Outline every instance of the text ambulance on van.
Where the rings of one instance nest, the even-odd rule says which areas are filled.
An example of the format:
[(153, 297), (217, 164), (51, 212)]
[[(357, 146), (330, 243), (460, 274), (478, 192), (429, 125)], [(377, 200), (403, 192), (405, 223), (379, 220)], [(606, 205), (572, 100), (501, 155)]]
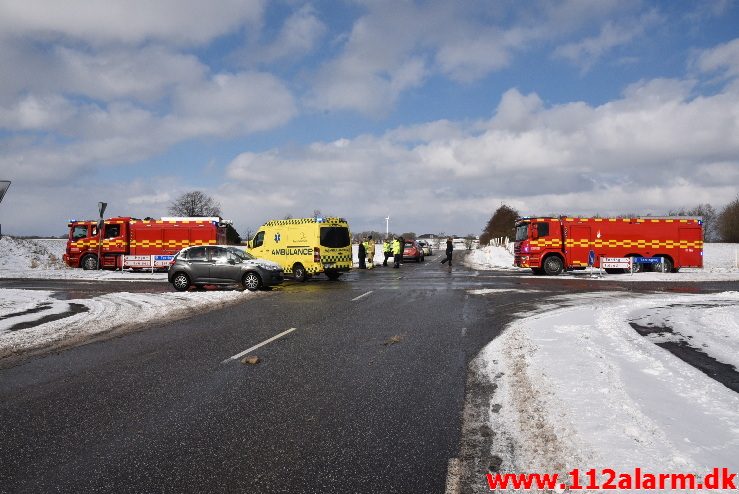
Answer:
[(319, 218), (272, 220), (261, 226), (255, 236), (248, 243), (249, 252), (256, 257), (270, 260), (278, 263), (288, 275), (290, 272), (297, 281), (304, 281), (310, 276), (324, 272), (329, 279), (336, 280), (343, 272), (350, 271), (352, 264), (352, 258), (350, 234), (348, 224), (344, 218)]

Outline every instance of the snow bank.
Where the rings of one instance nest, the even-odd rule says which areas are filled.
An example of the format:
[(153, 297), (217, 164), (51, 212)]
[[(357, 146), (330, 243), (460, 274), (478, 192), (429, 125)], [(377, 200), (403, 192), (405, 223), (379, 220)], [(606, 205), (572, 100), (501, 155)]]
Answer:
[(77, 268), (70, 268), (64, 264), (62, 258), (66, 248), (66, 239), (19, 239), (6, 236), (0, 238), (0, 278), (53, 279), (115, 280), (145, 281), (152, 280), (162, 281), (167, 279), (166, 272), (153, 273), (149, 272), (117, 271), (104, 270), (94, 271), (87, 271)]
[[(647, 272), (630, 275), (619, 274), (615, 275), (602, 274), (604, 280), (619, 281), (728, 281), (739, 280), (739, 267), (737, 267), (737, 257), (739, 253), (739, 244), (719, 243), (705, 243), (704, 248), (704, 269), (682, 268), (679, 273), (671, 273)], [(510, 270), (519, 272), (524, 276), (534, 276), (529, 269), (517, 268), (513, 267), (513, 253), (502, 246), (488, 246), (470, 251), (464, 263), (473, 269), (484, 270)], [(589, 270), (568, 272), (559, 276), (578, 278), (588, 278), (595, 275), (599, 270)]]
[[(484, 270), (493, 269), (521, 270), (513, 266), (514, 258), (512, 251), (502, 246), (486, 246), (481, 248), (470, 251), (466, 257), (464, 263), (473, 269)], [(508, 248), (513, 248), (511, 243)]]
[[(542, 307), (542, 312), (512, 324), (480, 353), (479, 362), (488, 378), (497, 385), (489, 410), (490, 427), (497, 434), (492, 453), (502, 460), (500, 471), (565, 473), (575, 468), (609, 468), (629, 473), (636, 467), (656, 473), (707, 473), (714, 467), (727, 467), (734, 472), (739, 471), (739, 395), (636, 332), (628, 323), (633, 320), (662, 324), (666, 317), (681, 336), (717, 359), (736, 366), (739, 337), (739, 291), (712, 295), (662, 296), (628, 296), (612, 293), (562, 297), (556, 306)], [(695, 303), (702, 306), (700, 313), (695, 310)], [(561, 308), (562, 303), (574, 306)]]
[[(12, 355), (43, 347), (64, 346), (86, 340), (92, 336), (116, 329), (136, 327), (147, 324), (156, 324), (178, 319), (206, 309), (210, 310), (260, 295), (254, 292), (226, 291), (170, 293), (131, 293), (125, 292), (108, 294), (93, 298), (60, 301), (52, 298), (52, 292), (44, 291), (13, 289), (1, 289), (2, 301), (0, 305), (0, 360)], [(13, 329), (16, 325), (40, 320), (48, 316), (69, 313), (68, 317), (23, 329)], [(70, 310), (75, 306), (84, 306), (85, 311), (74, 313)]]

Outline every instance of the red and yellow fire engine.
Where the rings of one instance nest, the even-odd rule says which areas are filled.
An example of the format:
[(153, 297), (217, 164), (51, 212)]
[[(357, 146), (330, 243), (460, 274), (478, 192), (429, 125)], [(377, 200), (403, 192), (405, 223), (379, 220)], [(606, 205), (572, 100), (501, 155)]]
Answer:
[(166, 258), (175, 254), (183, 248), (192, 245), (226, 244), (226, 223), (217, 217), (176, 217), (144, 220), (128, 217), (115, 217), (104, 220), (100, 225), (98, 221), (72, 221), (68, 223), (69, 233), (64, 262), (71, 267), (81, 267), (85, 269), (97, 269), (99, 261), (102, 268), (121, 268), (166, 267), (167, 263), (154, 264), (155, 258), (159, 257)]
[[(530, 268), (536, 274), (558, 275), (564, 270), (583, 269), (589, 265), (600, 267), (600, 258), (659, 258), (665, 272), (674, 272), (683, 267), (703, 267), (703, 227), (701, 218), (685, 217), (592, 218), (555, 217), (526, 217), (515, 222), (514, 266)], [(642, 264), (633, 263), (633, 271), (644, 269)]]

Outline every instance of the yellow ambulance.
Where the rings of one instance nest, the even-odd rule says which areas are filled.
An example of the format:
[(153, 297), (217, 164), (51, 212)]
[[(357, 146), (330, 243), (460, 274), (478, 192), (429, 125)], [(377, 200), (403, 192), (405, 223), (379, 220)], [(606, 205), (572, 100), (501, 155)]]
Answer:
[(292, 274), (297, 281), (304, 281), (314, 274), (325, 273), (328, 278), (333, 280), (338, 279), (342, 272), (348, 272), (352, 266), (352, 256), (351, 241), (348, 223), (344, 218), (327, 218), (317, 217), (295, 219), (271, 220), (260, 227), (255, 235), (248, 243), (248, 252), (256, 257), (270, 260), (279, 263), (286, 274)]

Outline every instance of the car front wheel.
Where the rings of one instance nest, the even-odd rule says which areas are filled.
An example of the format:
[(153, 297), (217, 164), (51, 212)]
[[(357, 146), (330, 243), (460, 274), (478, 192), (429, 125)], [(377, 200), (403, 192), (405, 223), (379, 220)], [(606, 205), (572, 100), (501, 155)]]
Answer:
[(258, 290), (261, 286), (262, 282), (260, 276), (254, 272), (250, 272), (245, 274), (242, 280), (242, 284), (244, 288), (250, 291), (254, 291)]
[(186, 291), (190, 285), (190, 281), (187, 275), (183, 273), (177, 273), (174, 277), (172, 281), (173, 287), (178, 291)]

